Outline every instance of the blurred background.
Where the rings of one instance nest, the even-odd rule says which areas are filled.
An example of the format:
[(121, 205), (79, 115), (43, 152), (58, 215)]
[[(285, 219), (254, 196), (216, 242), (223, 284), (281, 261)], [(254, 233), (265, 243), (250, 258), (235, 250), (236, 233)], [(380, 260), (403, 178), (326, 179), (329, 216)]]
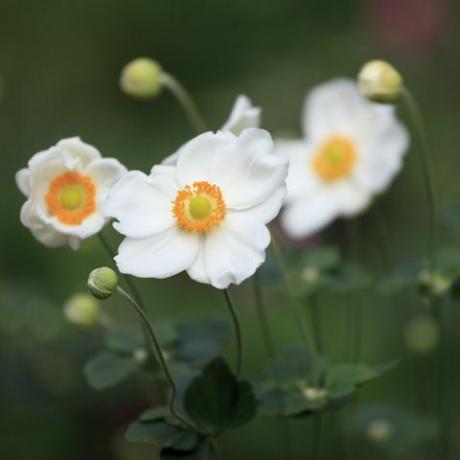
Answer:
[[(24, 199), (15, 186), (14, 175), (33, 154), (56, 143), (61, 138), (78, 135), (108, 156), (118, 157), (128, 168), (147, 171), (194, 134), (170, 93), (149, 101), (134, 101), (120, 92), (118, 84), (120, 69), (132, 58), (151, 55), (190, 90), (211, 127), (216, 130), (226, 119), (236, 96), (242, 92), (263, 108), (263, 126), (274, 134), (300, 136), (299, 120), (305, 94), (312, 86), (339, 75), (354, 78), (363, 62), (371, 58), (386, 58), (397, 66), (422, 105), (435, 155), (434, 167), (442, 199), (459, 195), (460, 45), (458, 2), (445, 0), (231, 0), (141, 0), (119, 1), (89, 0), (0, 0), (0, 134), (2, 215), (0, 229), (0, 427), (0, 459), (69, 460), (138, 460), (155, 458), (152, 447), (125, 443), (121, 436), (125, 426), (150, 403), (139, 381), (135, 377), (103, 393), (88, 387), (80, 368), (102, 346), (100, 330), (82, 331), (64, 322), (61, 305), (75, 292), (84, 291), (88, 271), (109, 261), (95, 238), (85, 241), (80, 252), (64, 249), (51, 250), (41, 246), (19, 222), (19, 211)], [(425, 247), (427, 207), (419, 161), (412, 147), (403, 172), (378, 204), (385, 216), (395, 259), (421, 255)], [(359, 297), (363, 318), (362, 360), (372, 365), (401, 357), (406, 351), (401, 345), (400, 316), (419, 307), (411, 296), (394, 304), (371, 288)], [(390, 411), (397, 420), (402, 417), (398, 411), (413, 411), (414, 367), (422, 377), (432, 373), (432, 358), (425, 356), (411, 359), (378, 382), (368, 385), (335, 422), (347, 427), (361, 420), (363, 410)], [(220, 293), (180, 276), (164, 281), (144, 280), (139, 283), (154, 318), (225, 313)], [(277, 426), (271, 418), (260, 418), (243, 429), (225, 436), (220, 442), (225, 458), (279, 459)], [(234, 290), (241, 313), (247, 346), (246, 374), (255, 378), (261, 374), (264, 352), (250, 289), (246, 285)], [(345, 313), (340, 296), (324, 296), (321, 313), (326, 352), (332, 361), (343, 359)], [(359, 239), (351, 256), (376, 274), (384, 270), (379, 241), (370, 211), (353, 222)], [(288, 315), (284, 296), (272, 288), (266, 295), (279, 349), (296, 342), (293, 319)], [(326, 429), (323, 439), (323, 458), (335, 458), (348, 450), (353, 458), (390, 458), (392, 452), (367, 442), (354, 448), (353, 433), (346, 440), (347, 446), (339, 445)], [(291, 421), (297, 458), (307, 458), (311, 432), (308, 420)], [(345, 238), (346, 224), (338, 221), (318, 239), (341, 246), (346, 254), (351, 254)], [(412, 416), (430, 417), (431, 379), (424, 380), (422, 400), (426, 400), (426, 410)], [(403, 458), (419, 458), (420, 450), (409, 443)], [(116, 299), (105, 302), (104, 309), (121, 309)], [(455, 246), (455, 234), (443, 232), (444, 241)], [(460, 376), (457, 370), (450, 381), (452, 389), (458, 388)], [(114, 245), (120, 239), (107, 227), (106, 234)]]

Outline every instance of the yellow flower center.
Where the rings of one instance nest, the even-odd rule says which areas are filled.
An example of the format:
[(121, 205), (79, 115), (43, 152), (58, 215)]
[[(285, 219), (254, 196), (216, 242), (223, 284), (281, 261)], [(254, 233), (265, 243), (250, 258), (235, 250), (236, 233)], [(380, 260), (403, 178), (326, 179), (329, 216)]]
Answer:
[(173, 206), (172, 211), (179, 227), (187, 231), (201, 233), (207, 232), (219, 224), (224, 218), (226, 214), (226, 206), (219, 187), (202, 180), (201, 182), (195, 182), (190, 186), (188, 185), (178, 192), (173, 202)]
[(73, 172), (66, 172), (57, 176), (51, 181), (45, 197), (45, 202), (47, 206), (49, 213), (54, 216), (62, 223), (68, 225), (80, 225), (83, 220), (96, 211), (96, 203), (95, 199), (96, 193), (96, 188), (90, 177)]
[(343, 178), (350, 174), (356, 162), (356, 148), (353, 142), (344, 136), (336, 135), (325, 141), (314, 155), (312, 159), (312, 167), (320, 178), (327, 182), (331, 182)]

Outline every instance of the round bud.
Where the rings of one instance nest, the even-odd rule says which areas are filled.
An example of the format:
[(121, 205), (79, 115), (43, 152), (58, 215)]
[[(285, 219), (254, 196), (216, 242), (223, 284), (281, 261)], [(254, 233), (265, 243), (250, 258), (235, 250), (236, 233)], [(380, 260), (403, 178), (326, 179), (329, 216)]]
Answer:
[(120, 83), (121, 89), (128, 95), (139, 98), (151, 98), (156, 96), (161, 90), (163, 85), (162, 78), (162, 70), (159, 64), (150, 58), (142, 57), (134, 60), (127, 64), (123, 69), (121, 74)]
[(64, 303), (63, 311), (65, 318), (71, 323), (83, 327), (91, 327), (97, 323), (99, 314), (99, 304), (94, 298), (86, 293), (80, 293), (74, 295)]
[(99, 299), (105, 299), (111, 296), (115, 291), (118, 285), (118, 277), (114, 270), (107, 267), (102, 267), (95, 269), (90, 273), (87, 284), (90, 293), (95, 297)]
[(423, 315), (425, 316), (420, 316), (412, 320), (406, 327), (404, 333), (404, 339), (407, 347), (413, 351), (419, 353), (427, 353), (434, 349), (438, 344), (440, 336), (439, 326), (431, 317)]
[(393, 103), (398, 101), (403, 91), (403, 81), (399, 72), (390, 64), (385, 61), (379, 60), (374, 60), (365, 64), (361, 70), (358, 77), (358, 84), (361, 91), (369, 100), (379, 103)]

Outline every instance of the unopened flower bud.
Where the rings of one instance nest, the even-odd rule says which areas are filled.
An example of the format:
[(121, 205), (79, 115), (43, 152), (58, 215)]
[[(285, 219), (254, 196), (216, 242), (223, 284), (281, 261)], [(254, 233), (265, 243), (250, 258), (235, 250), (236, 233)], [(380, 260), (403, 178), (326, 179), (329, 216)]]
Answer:
[(361, 92), (369, 99), (374, 102), (381, 103), (392, 103), (397, 102), (401, 95), (403, 90), (403, 81), (401, 75), (392, 65), (385, 61), (379, 60), (374, 60), (365, 64), (361, 70), (358, 77), (358, 82)]
[(155, 61), (149, 58), (143, 57), (133, 60), (124, 67), (121, 74), (120, 85), (123, 91), (128, 95), (139, 98), (151, 98), (156, 96), (161, 90), (163, 85), (162, 76), (162, 70), (160, 65)]
[(148, 358), (148, 354), (146, 350), (143, 348), (138, 348), (134, 350), (133, 355), (134, 360), (139, 364), (143, 364), (147, 359)]
[(325, 389), (316, 387), (305, 387), (303, 390), (304, 398), (311, 402), (319, 402), (325, 400), (327, 395), (327, 391)]
[(367, 434), (369, 439), (375, 442), (381, 443), (386, 441), (393, 435), (394, 431), (394, 427), (391, 422), (383, 418), (377, 418), (379, 419), (372, 420), (369, 424), (367, 430)]
[(80, 293), (74, 295), (65, 302), (63, 310), (64, 316), (71, 323), (83, 327), (91, 327), (97, 323), (99, 314), (99, 305), (95, 298), (85, 293)]
[(114, 270), (107, 267), (100, 267), (92, 271), (89, 276), (87, 285), (90, 292), (93, 296), (99, 299), (105, 299), (111, 296), (115, 291), (118, 285), (118, 277)]
[(404, 334), (404, 339), (407, 347), (413, 351), (419, 353), (426, 353), (431, 351), (438, 345), (440, 334), (438, 325), (430, 316), (419, 316), (411, 321), (406, 327)]
[(448, 278), (441, 273), (437, 271), (422, 270), (419, 274), (419, 288), (422, 294), (430, 296), (439, 297), (447, 294), (450, 289), (452, 285), (452, 280)]

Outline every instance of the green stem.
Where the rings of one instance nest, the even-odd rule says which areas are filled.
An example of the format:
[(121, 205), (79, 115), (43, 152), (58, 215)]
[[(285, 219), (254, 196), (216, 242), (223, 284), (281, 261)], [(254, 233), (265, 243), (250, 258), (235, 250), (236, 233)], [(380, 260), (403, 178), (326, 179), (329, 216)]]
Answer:
[(162, 73), (162, 81), (165, 87), (169, 89), (181, 106), (195, 131), (199, 133), (206, 131), (206, 124), (195, 103), (189, 93), (177, 79), (168, 73)]
[(145, 326), (151, 340), (157, 359), (168, 382), (171, 390), (168, 402), (168, 406), (171, 414), (182, 423), (193, 430), (197, 431), (196, 427), (193, 425), (184, 417), (177, 412), (174, 406), (177, 393), (177, 388), (174, 380), (166, 361), (158, 339), (149, 319), (141, 307), (136, 301), (136, 300), (120, 287), (117, 287), (117, 292), (129, 302)]
[(409, 112), (414, 129), (417, 133), (419, 139), (420, 149), (420, 154), (424, 179), (428, 195), (429, 203), (429, 240), (428, 261), (431, 271), (436, 268), (437, 231), (437, 193), (431, 167), (431, 161), (432, 157), (430, 145), (428, 141), (420, 109), (416, 99), (408, 89), (404, 87), (403, 94), (403, 99)]
[(224, 289), (224, 294), (226, 302), (234, 327), (236, 340), (237, 352), (237, 356), (236, 373), (237, 377), (240, 377), (242, 369), (243, 359), (243, 345), (241, 329), (240, 323), (237, 311), (234, 305), (232, 298), (228, 289)]
[(302, 308), (298, 300), (294, 294), (294, 287), (277, 240), (274, 234), (272, 234), (272, 249), (279, 268), (281, 272), (286, 289), (291, 301), (291, 305), (293, 305), (293, 309), (296, 319), (296, 323), (298, 327), (300, 335), (303, 341), (311, 351), (312, 356), (315, 357), (317, 353), (315, 345), (312, 339), (313, 334), (310, 327), (305, 320)]

